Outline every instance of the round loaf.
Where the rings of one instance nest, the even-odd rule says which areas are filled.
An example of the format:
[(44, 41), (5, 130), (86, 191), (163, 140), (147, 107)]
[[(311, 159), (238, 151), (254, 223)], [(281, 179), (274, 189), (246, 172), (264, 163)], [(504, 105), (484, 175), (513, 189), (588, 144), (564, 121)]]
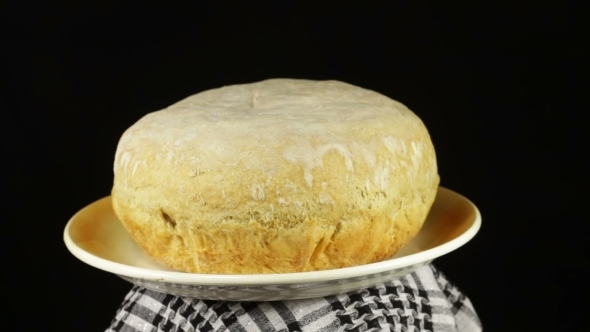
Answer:
[(435, 152), (426, 128), (418, 117), (402, 104), (375, 92), (337, 81), (320, 81), (285, 79), (273, 79), (251, 84), (235, 85), (207, 91), (191, 96), (163, 110), (148, 114), (128, 129), (120, 139), (115, 156), (112, 198), (114, 211), (133, 238), (146, 253), (165, 266), (182, 271), (197, 273), (237, 274), (284, 273), (340, 268), (380, 261), (392, 256), (418, 233), (433, 202), (439, 182)]

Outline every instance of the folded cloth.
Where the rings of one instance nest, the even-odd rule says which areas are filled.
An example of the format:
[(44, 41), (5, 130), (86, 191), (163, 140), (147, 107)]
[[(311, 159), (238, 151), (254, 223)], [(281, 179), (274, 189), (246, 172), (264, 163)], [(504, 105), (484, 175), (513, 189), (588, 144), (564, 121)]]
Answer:
[(147, 331), (151, 332), (222, 331), (238, 331), (242, 332), (259, 331), (311, 331), (315, 332), (346, 331), (406, 331), (411, 332), (424, 331), (473, 332), (482, 331), (482, 325), (469, 299), (447, 280), (445, 276), (431, 264), (421, 267), (415, 271), (398, 279), (371, 287), (343, 294), (302, 300), (263, 302), (236, 302), (203, 300), (166, 294), (135, 286), (131, 290), (118, 310), (107, 332), (128, 332)]

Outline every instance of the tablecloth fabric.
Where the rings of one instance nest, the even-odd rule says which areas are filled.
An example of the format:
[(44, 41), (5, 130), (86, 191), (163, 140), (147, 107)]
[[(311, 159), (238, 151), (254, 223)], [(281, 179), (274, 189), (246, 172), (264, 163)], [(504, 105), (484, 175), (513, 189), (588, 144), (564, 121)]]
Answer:
[(470, 300), (435, 267), (431, 264), (426, 265), (403, 277), (386, 283), (344, 294), (301, 300), (265, 302), (236, 302), (203, 300), (195, 298), (170, 295), (135, 286), (129, 291), (106, 332), (169, 332), (224, 331), (233, 332), (302, 331), (325, 332), (339, 331), (458, 332), (482, 332), (482, 325)]

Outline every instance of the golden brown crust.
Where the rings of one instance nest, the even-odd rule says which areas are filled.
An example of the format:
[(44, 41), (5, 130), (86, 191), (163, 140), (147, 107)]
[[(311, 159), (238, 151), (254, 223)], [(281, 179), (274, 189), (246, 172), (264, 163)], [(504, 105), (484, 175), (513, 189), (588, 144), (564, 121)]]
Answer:
[(119, 144), (115, 162), (115, 179), (112, 193), (114, 210), (137, 243), (152, 257), (164, 265), (186, 272), (231, 274), (240, 273), (280, 273), (330, 269), (376, 262), (392, 256), (420, 230), (435, 196), (439, 181), (434, 150), (426, 129), (418, 118), (402, 105), (374, 92), (339, 82), (319, 82), (299, 80), (269, 80), (254, 84), (233, 86), (209, 91), (188, 98), (165, 110), (147, 115), (126, 131)]

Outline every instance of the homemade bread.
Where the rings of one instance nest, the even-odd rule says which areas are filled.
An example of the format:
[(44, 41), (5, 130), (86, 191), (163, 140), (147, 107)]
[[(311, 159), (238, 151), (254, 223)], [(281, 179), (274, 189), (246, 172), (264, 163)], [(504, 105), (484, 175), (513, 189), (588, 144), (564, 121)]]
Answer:
[(186, 272), (224, 274), (285, 273), (340, 268), (380, 261), (392, 256), (418, 233), (433, 202), (439, 182), (435, 152), (426, 128), (418, 117), (402, 104), (378, 93), (341, 82), (286, 79), (272, 79), (256, 83), (227, 86), (193, 95), (163, 110), (146, 115), (126, 131), (121, 138), (115, 156), (112, 199), (115, 212), (136, 242), (145, 252), (163, 265)]

